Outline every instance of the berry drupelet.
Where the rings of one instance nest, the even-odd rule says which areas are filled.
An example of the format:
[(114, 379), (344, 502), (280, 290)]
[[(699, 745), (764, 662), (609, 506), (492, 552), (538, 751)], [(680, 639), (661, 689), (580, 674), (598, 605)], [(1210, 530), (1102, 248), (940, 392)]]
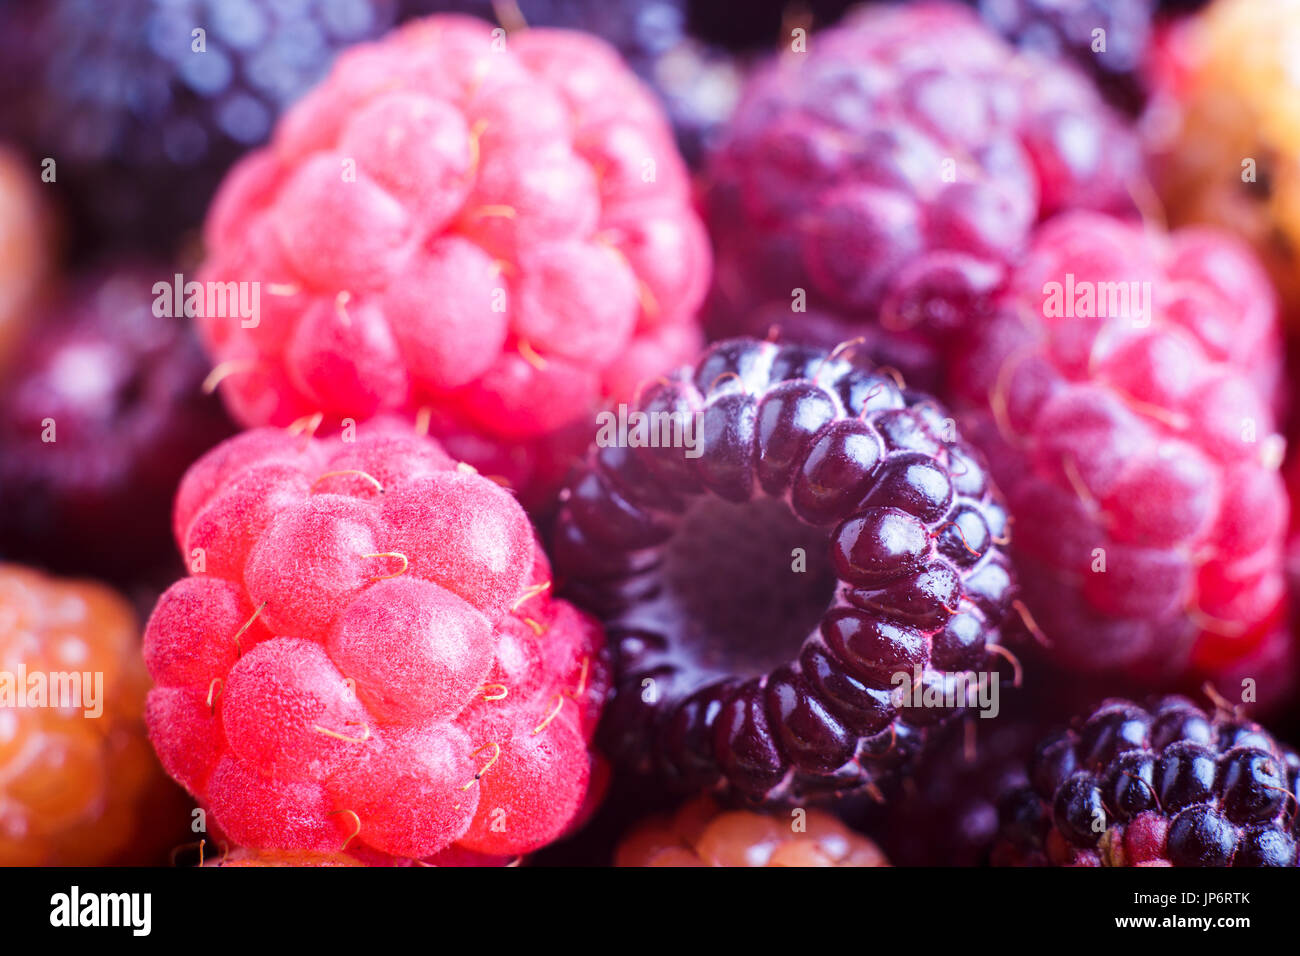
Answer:
[[(410, 22), (377, 43), (358, 46), (340, 57), (329, 77), (286, 113), (270, 146), (249, 156), (231, 172), (207, 216), (204, 279), (263, 283), (262, 319), (255, 328), (225, 316), (200, 319), (201, 332), (219, 370), (220, 393), (241, 423), (285, 425), (318, 413), (331, 425), (392, 410), (421, 417), (452, 453), (488, 474), (506, 476), (526, 500), (541, 485), (558, 480), (589, 439), (593, 414), (607, 400), (626, 400), (638, 384), (693, 355), (699, 336), (694, 312), (705, 292), (711, 265), (707, 237), (691, 205), (689, 179), (658, 103), (608, 44), (578, 32), (533, 28), (501, 41), (483, 20), (447, 14)], [(568, 458), (550, 453), (567, 442), (578, 447)]]
[(704, 173), (704, 206), (715, 244), (716, 276), (705, 319), (711, 335), (764, 334), (775, 324), (789, 337), (826, 346), (861, 335), (874, 359), (900, 368), (911, 382), (929, 387), (941, 347), (957, 330), (978, 320), (980, 303), (995, 287), (1039, 220), (1067, 208), (1131, 211), (1129, 184), (1139, 169), (1136, 139), (1083, 78), (1066, 65), (1017, 52), (983, 25), (972, 10), (951, 4), (923, 3), (901, 7), (869, 7), (809, 39), (806, 53), (789, 50), (754, 71)]
[(487, 857), (520, 855), (557, 838), (578, 818), (591, 777), (590, 739), (607, 689), (602, 634), (594, 622), (550, 594), (551, 574), (526, 515), (507, 491), (450, 458), (436, 443), (393, 421), (372, 421), (328, 440), (268, 428), (246, 431), (204, 455), (183, 478), (174, 506), (174, 533), (192, 572), (162, 594), (145, 630), (144, 658), (157, 685), (148, 693), (149, 732), (164, 768), (193, 794), (232, 844), (252, 849), (369, 852), (400, 858), (428, 858), (452, 848)]
[(850, 830), (831, 814), (822, 810), (798, 808), (786, 814), (722, 808), (707, 795), (689, 800), (671, 815), (659, 815), (642, 822), (620, 843), (615, 856), (616, 867), (667, 867), (690, 866), (739, 867), (877, 867), (890, 865), (874, 842)]
[(1282, 447), (1277, 420), (1282, 362), (1275, 296), (1251, 252), (1231, 237), (1205, 228), (1165, 232), (1094, 213), (1074, 212), (1040, 226), (985, 318), (952, 357), (945, 397), (958, 412), (964, 433), (982, 450), (1009, 505), (1017, 531), (1012, 549), (1026, 602), (1058, 664), (1079, 670), (1170, 680), (1188, 672), (1208, 677), (1257, 652), (1284, 617), (1282, 554), (1289, 508), (1279, 470)]
[(692, 447), (655, 440), (655, 447), (632, 447), (639, 440), (597, 443), (584, 470), (563, 495), (554, 541), (557, 570), (572, 597), (605, 621), (616, 660), (618, 692), (603, 730), (609, 751), (640, 771), (656, 771), (687, 790), (728, 785), (748, 797), (777, 799), (870, 786), (881, 772), (911, 755), (921, 729), (953, 711), (902, 701), (904, 685), (949, 692), (961, 674), (990, 671), (1014, 587), (1005, 553), (1006, 515), (976, 452), (960, 441), (936, 404), (851, 356), (851, 345), (833, 353), (738, 338), (713, 345), (696, 364), (644, 389), (636, 410), (658, 425), (673, 419), (695, 429)]
[(1072, 729), (1050, 736), (1036, 748), (1029, 766), (1029, 785), (1006, 794), (1001, 803), (1002, 826), (992, 859), (999, 865), (1110, 866), (1295, 866), (1297, 833), (1296, 798), (1300, 759), (1256, 723), (1224, 712), (1208, 713), (1184, 697), (1165, 697), (1144, 707), (1127, 700), (1107, 700)]

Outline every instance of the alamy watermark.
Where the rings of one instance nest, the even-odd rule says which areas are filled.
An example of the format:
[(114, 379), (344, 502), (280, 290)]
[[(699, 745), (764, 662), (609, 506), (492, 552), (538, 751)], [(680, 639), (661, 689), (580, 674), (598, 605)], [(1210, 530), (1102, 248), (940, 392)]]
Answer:
[(1050, 318), (1121, 318), (1131, 320), (1136, 328), (1146, 328), (1151, 322), (1151, 283), (1147, 281), (1116, 281), (1096, 282), (1088, 280), (1076, 281), (1074, 273), (1066, 273), (1064, 282), (1050, 281), (1043, 285), (1044, 315)]
[(598, 430), (595, 443), (600, 447), (655, 448), (684, 448), (686, 458), (699, 458), (703, 452), (698, 413), (682, 411), (652, 411), (629, 410), (627, 404), (619, 404), (616, 411), (605, 410), (598, 413), (596, 419)]
[(0, 708), (40, 708), (81, 709), (85, 717), (95, 719), (102, 717), (104, 672), (59, 672), (28, 671), (21, 663), (17, 671), (0, 670)]
[(913, 708), (969, 709), (979, 711), (981, 718), (996, 718), (1000, 711), (1000, 673), (996, 671), (988, 672), (961, 672), (947, 676), (941, 683), (924, 681), (922, 666), (916, 665), (913, 672), (896, 672), (890, 682), (896, 687), (891, 697), (895, 706)]
[(160, 280), (152, 287), (154, 298), (152, 312), (158, 318), (199, 317), (221, 317), (240, 318), (242, 328), (256, 328), (260, 323), (260, 306), (261, 290), (259, 281), (186, 281), (183, 274), (176, 272), (172, 281)]

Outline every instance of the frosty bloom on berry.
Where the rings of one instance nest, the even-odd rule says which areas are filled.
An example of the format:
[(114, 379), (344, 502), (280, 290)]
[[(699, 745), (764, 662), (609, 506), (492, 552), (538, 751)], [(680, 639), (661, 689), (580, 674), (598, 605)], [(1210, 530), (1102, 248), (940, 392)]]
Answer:
[(864, 334), (874, 359), (901, 368), (910, 380), (929, 385), (938, 358), (933, 352), (954, 331), (976, 319), (981, 298), (992, 290), (1038, 220), (1065, 208), (1130, 209), (1127, 183), (1137, 170), (1137, 148), (1131, 135), (1080, 75), (1064, 65), (1017, 53), (983, 26), (970, 10), (947, 4), (923, 3), (899, 7), (871, 7), (810, 39), (807, 53), (787, 52), (755, 72), (706, 172), (706, 209), (718, 259), (708, 318), (712, 335), (765, 334), (774, 323), (795, 339), (826, 345)]
[[(1225, 235), (1195, 228), (1166, 235), (1096, 214), (1074, 213), (1044, 225), (997, 300), (993, 313), (955, 354), (947, 391), (969, 436), (984, 452), (1015, 519), (1014, 552), (1027, 605), (1051, 644), (1049, 654), (1071, 667), (1173, 677), (1189, 669), (1204, 675), (1252, 653), (1278, 625), (1283, 609), (1282, 551), (1288, 507), (1278, 467), (1281, 449), (1274, 413), (1281, 362), (1275, 302), (1265, 276), (1249, 252)], [(1109, 314), (1113, 291), (1132, 282), (1150, 288), (1150, 314)], [(1057, 290), (1076, 290), (1066, 310), (1057, 309)]]
[(175, 537), (192, 570), (161, 597), (145, 634), (145, 659), (157, 685), (149, 697), (149, 732), (165, 768), (200, 800), (232, 843), (250, 848), (328, 852), (365, 850), (419, 859), (450, 848), (491, 856), (518, 855), (551, 841), (569, 826), (581, 806), (591, 769), (587, 746), (606, 690), (602, 632), (594, 623), (551, 595), (550, 571), (526, 516), (508, 492), (449, 458), (436, 443), (392, 422), (376, 421), (326, 441), (267, 428), (249, 431), (217, 447), (192, 468), (179, 488), (174, 511)]
[(1296, 797), (1300, 759), (1257, 724), (1227, 713), (1207, 714), (1186, 698), (1166, 697), (1144, 707), (1126, 700), (1108, 700), (1073, 728), (1047, 738), (1037, 747), (1029, 766), (1029, 785), (1007, 793), (1001, 802), (1002, 826), (993, 861), (1002, 865), (1111, 866), (1296, 866)]
[(709, 251), (702, 227), (691, 208), (686, 172), (658, 105), (612, 50), (593, 37), (534, 28), (502, 41), (481, 20), (438, 15), (409, 24), (379, 43), (355, 48), (340, 58), (331, 76), (285, 115), (270, 147), (247, 158), (228, 178), (207, 219), (206, 280), (260, 282), (265, 293), (258, 328), (209, 317), (200, 324), (218, 368), (221, 392), (236, 416), (247, 424), (288, 424), (305, 415), (362, 419), (386, 410), (420, 413), (455, 455), (523, 486), (555, 466), (546, 460), (547, 444), (576, 429), (586, 442), (592, 415), (606, 397), (628, 397), (638, 382), (686, 358), (698, 338), (693, 316), (708, 280)]
[(829, 355), (817, 349), (739, 339), (716, 344), (695, 364), (645, 389), (637, 408), (651, 413), (675, 411), (699, 416), (702, 444), (698, 457), (679, 447), (598, 447), (564, 496), (555, 536), (556, 564), (572, 597), (604, 619), (616, 657), (618, 692), (604, 729), (612, 753), (642, 770), (655, 770), (689, 789), (729, 784), (746, 795), (775, 799), (869, 785), (882, 769), (907, 757), (922, 725), (941, 720), (950, 708), (899, 705), (897, 676), (920, 674), (925, 689), (943, 690), (968, 673), (993, 671), (1000, 623), (1014, 592), (1009, 564), (1002, 551), (1007, 518), (975, 452), (959, 441), (933, 402), (899, 386), (895, 379), (851, 358), (851, 346)]

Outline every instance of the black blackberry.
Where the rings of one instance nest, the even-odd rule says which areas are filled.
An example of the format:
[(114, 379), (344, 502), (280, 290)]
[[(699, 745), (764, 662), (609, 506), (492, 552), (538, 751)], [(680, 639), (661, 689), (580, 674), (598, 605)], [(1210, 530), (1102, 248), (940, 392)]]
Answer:
[(1206, 713), (1185, 697), (1164, 697), (1144, 707), (1127, 700), (1108, 699), (1072, 729), (1049, 736), (1036, 749), (1030, 763), (1028, 785), (1009, 791), (1001, 802), (1001, 829), (992, 859), (1001, 865), (1113, 866), (1163, 864), (1178, 866), (1296, 866), (1298, 756), (1257, 724), (1226, 712)]
[(0, 8), (0, 89), (7, 101), (4, 132), (57, 163), (57, 179), (82, 222), (84, 239), (167, 249), (182, 231), (197, 226), (222, 173), (244, 150), (266, 141), (281, 110), (323, 76), (336, 53), (348, 44), (381, 34), (395, 21), (395, 0), (97, 0), (16, 0)]
[(809, 30), (832, 25), (849, 9), (863, 0), (750, 0), (741, 8), (732, 0), (689, 0), (688, 27), (691, 34), (709, 43), (735, 51), (766, 51), (788, 42), (784, 29), (800, 26)]
[(1129, 112), (1138, 112), (1144, 99), (1138, 73), (1150, 39), (1155, 0), (976, 0), (983, 19), (998, 32), (1022, 48), (1053, 58), (1067, 58), (1091, 76), (1111, 103)]
[(174, 560), (169, 509), (159, 504), (170, 500), (182, 475), (197, 456), (234, 431), (215, 396), (204, 395), (200, 388), (209, 365), (184, 318), (160, 318), (154, 314), (154, 283), (171, 281), (172, 269), (162, 264), (126, 263), (98, 267), (76, 278), (36, 314), (26, 337), (18, 344), (11, 373), (0, 384), (0, 503), (0, 538), (7, 556), (63, 573), (94, 574), (125, 586)]
[[(833, 352), (738, 338), (713, 345), (696, 364), (650, 386), (627, 418), (627, 441), (598, 446), (563, 498), (555, 532), (556, 568), (572, 597), (603, 619), (616, 659), (618, 690), (604, 725), (606, 747), (635, 770), (660, 773), (687, 789), (727, 784), (749, 798), (781, 799), (864, 787), (912, 753), (923, 729), (953, 715), (953, 707), (900, 699), (914, 679), (948, 705), (971, 672), (989, 672), (1014, 585), (1005, 554), (1006, 515), (976, 454), (958, 439), (942, 409), (841, 349)], [(663, 426), (673, 422), (695, 422), (697, 444), (683, 424), (674, 446)], [(638, 421), (658, 431), (634, 432)]]

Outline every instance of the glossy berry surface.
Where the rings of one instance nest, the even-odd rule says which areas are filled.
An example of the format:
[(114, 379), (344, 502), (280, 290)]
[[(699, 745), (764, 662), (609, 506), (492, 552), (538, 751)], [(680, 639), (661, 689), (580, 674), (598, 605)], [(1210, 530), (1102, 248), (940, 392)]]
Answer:
[(555, 534), (556, 569), (573, 599), (604, 619), (616, 660), (618, 691), (604, 728), (608, 748), (626, 764), (692, 789), (728, 785), (750, 797), (776, 799), (865, 786), (911, 753), (921, 728), (951, 714), (951, 709), (910, 705), (901, 695), (920, 673), (922, 687), (943, 690), (965, 671), (987, 671), (1015, 585), (1002, 547), (1007, 519), (977, 454), (959, 440), (941, 409), (851, 354), (740, 339), (714, 344), (697, 363), (645, 389), (635, 411), (682, 422), (679, 441), (657, 440), (598, 441), (583, 472), (566, 491)]
[(153, 283), (172, 280), (172, 269), (162, 265), (124, 264), (94, 269), (73, 279), (32, 316), (31, 328), (15, 350), (13, 371), (0, 382), (0, 500), (22, 504), (0, 509), (0, 551), (64, 572), (93, 573), (126, 584), (134, 574), (167, 564), (171, 554), (168, 516), (158, 504), (169, 499), (187, 466), (233, 430), (217, 399), (203, 394), (200, 387), (208, 366), (185, 320), (155, 316)]
[(722, 809), (708, 796), (691, 799), (670, 816), (655, 817), (643, 822), (622, 841), (615, 854), (616, 867), (668, 867), (691, 866), (734, 867), (877, 867), (890, 865), (875, 843), (847, 828), (831, 814), (822, 810), (795, 810), (789, 814)]
[(1108, 700), (1070, 730), (1049, 737), (1038, 746), (1029, 765), (1030, 785), (1008, 793), (1002, 802), (1002, 829), (993, 855), (996, 865), (1112, 866), (1296, 866), (1296, 790), (1300, 759), (1256, 723), (1225, 713), (1206, 713), (1186, 698), (1167, 697), (1144, 707), (1126, 700)]
[(175, 537), (192, 572), (162, 595), (145, 630), (144, 655), (156, 685), (149, 695), (149, 733), (164, 767), (202, 803), (231, 844), (250, 849), (370, 852), (425, 859), (450, 847), (485, 855), (516, 855), (547, 843), (567, 829), (582, 804), (591, 769), (587, 746), (606, 690), (602, 632), (593, 622), (550, 594), (550, 572), (524, 511), (505, 490), (450, 459), (437, 443), (395, 423), (376, 421), (326, 441), (267, 428), (248, 431), (219, 446), (194, 465), (180, 486), (174, 509)]
[(246, 424), (284, 424), (319, 413), (330, 423), (392, 410), (424, 415), (451, 452), (489, 474), (502, 474), (523, 492), (547, 470), (546, 443), (576, 428), (585, 444), (594, 412), (607, 398), (627, 398), (637, 385), (692, 353), (698, 336), (693, 314), (709, 278), (709, 245), (690, 205), (687, 175), (659, 106), (612, 49), (593, 36), (534, 28), (502, 40), (484, 21), (445, 14), (409, 23), (377, 44), (359, 46), (341, 57), (330, 77), (286, 114), (270, 147), (247, 158), (229, 176), (207, 219), (205, 279), (263, 283), (261, 323), (251, 328), (236, 318), (202, 318), (202, 332), (222, 374), (220, 389), (234, 415)]
[(1065, 65), (1019, 54), (980, 23), (973, 10), (950, 4), (869, 7), (809, 39), (806, 53), (788, 50), (751, 74), (737, 110), (706, 167), (704, 200), (717, 262), (707, 318), (711, 335), (764, 334), (775, 324), (790, 338), (827, 346), (863, 334), (876, 360), (899, 367), (909, 380), (924, 384), (938, 359), (934, 353), (955, 331), (977, 320), (981, 301), (997, 284), (1039, 220), (1068, 208), (1131, 210), (1128, 186), (1137, 169), (1136, 140), (1081, 76)]
[(978, 0), (978, 11), (989, 26), (1021, 48), (1051, 59), (1067, 58), (1091, 77), (1110, 102), (1123, 110), (1137, 112), (1144, 100), (1140, 76), (1152, 30), (1155, 0)]
[(977, 335), (955, 353), (947, 393), (969, 438), (982, 449), (1015, 518), (1014, 546), (1024, 598), (1056, 661), (1074, 669), (1164, 675), (1212, 672), (1253, 653), (1278, 626), (1283, 608), (1282, 550), (1289, 510), (1279, 470), (1281, 446), (1275, 415), (1281, 360), (1274, 296), (1261, 269), (1245, 248), (1224, 234), (1195, 229), (1164, 234), (1097, 214), (1075, 213), (1042, 226)]
[(8, 134), (58, 165), (57, 191), (69, 199), (85, 238), (119, 248), (126, 242), (165, 252), (183, 232), (196, 226), (224, 171), (245, 151), (266, 141), (280, 112), (324, 75), (334, 55), (349, 44), (380, 35), (395, 19), (395, 0), (113, 0), (15, 0), (0, 10), (0, 86), (6, 94)]
[(52, 270), (53, 264), (53, 226), (50, 213), (40, 192), (36, 166), (11, 149), (0, 146), (0, 375), (12, 360), (12, 351), (31, 310)]
[(1300, 313), (1300, 177), (1300, 80), (1294, 68), (1294, 49), (1300, 41), (1300, 3), (1290, 0), (1217, 0), (1195, 15), (1178, 22), (1162, 33), (1150, 58), (1154, 101), (1144, 125), (1152, 172), (1172, 223), (1210, 223), (1235, 232), (1249, 242), (1267, 266), (1282, 295), (1292, 323)]
[[(0, 564), (0, 775), (0, 866), (93, 866), (133, 861), (132, 850), (168, 837), (168, 819), (159, 814), (157, 798), (171, 788), (156, 764), (146, 738), (143, 711), (148, 679), (139, 657), (137, 622), (127, 601), (106, 587), (92, 582), (57, 579), (17, 565)], [(56, 675), (78, 675), (73, 685)]]

